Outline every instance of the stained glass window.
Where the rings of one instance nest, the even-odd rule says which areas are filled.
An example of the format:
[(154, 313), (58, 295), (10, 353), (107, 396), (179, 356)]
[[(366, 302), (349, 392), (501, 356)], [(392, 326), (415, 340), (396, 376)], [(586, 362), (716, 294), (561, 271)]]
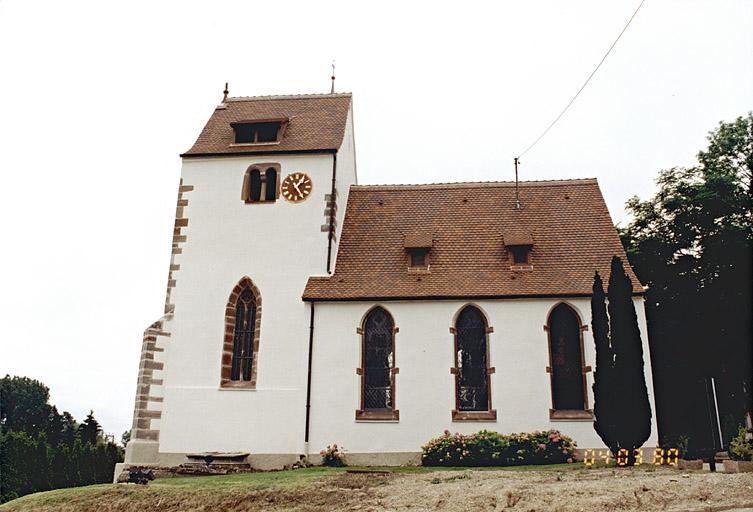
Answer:
[(375, 308), (369, 314), (364, 324), (363, 341), (363, 362), (364, 366), (363, 381), (363, 409), (367, 411), (382, 411), (394, 409), (392, 370), (394, 363), (393, 345), (394, 325), (392, 318), (383, 308)]
[(488, 371), (487, 357), (488, 351), (486, 320), (480, 310), (472, 306), (467, 306), (458, 316), (456, 323), (456, 350), (457, 364), (456, 387), (458, 411), (486, 411), (490, 409), (489, 398)]
[(552, 312), (549, 318), (549, 327), (552, 373), (552, 382), (553, 404), (555, 410), (585, 410), (585, 398), (583, 360), (581, 349), (580, 330), (580, 323), (574, 311), (568, 305), (560, 304)]
[(234, 340), (231, 367), (231, 380), (240, 380), (251, 381), (253, 363), (254, 335), (256, 320), (256, 303), (254, 295), (251, 289), (247, 285), (241, 292), (236, 302)]

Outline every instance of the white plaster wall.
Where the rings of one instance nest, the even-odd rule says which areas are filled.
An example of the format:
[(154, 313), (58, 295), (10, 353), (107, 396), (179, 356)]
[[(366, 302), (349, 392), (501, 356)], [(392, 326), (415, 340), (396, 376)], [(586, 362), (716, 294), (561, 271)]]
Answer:
[[(332, 155), (280, 156), (268, 155), (255, 157), (231, 157), (184, 160), (182, 172), (183, 184), (195, 186), (194, 190), (184, 196), (189, 200), (186, 215), (189, 219), (183, 251), (174, 261), (181, 266), (174, 274), (176, 285), (171, 296), (176, 312), (166, 328), (172, 333), (166, 359), (163, 413), (160, 423), (160, 452), (247, 451), (254, 453), (301, 453), (303, 444), (309, 312), (301, 297), (308, 276), (326, 274), (327, 233), (320, 230), (325, 222), (325, 195), (331, 192)], [(262, 301), (261, 329), (256, 390), (219, 389), (225, 308), (231, 290), (244, 275), (248, 275), (260, 290)], [(313, 179), (313, 192), (305, 201), (295, 204), (280, 198), (274, 203), (246, 204), (240, 199), (244, 173), (252, 163), (275, 162), (282, 166), (281, 178), (294, 171), (305, 171)], [(338, 170), (338, 176), (346, 176), (347, 168)]]
[[(548, 339), (543, 327), (550, 311), (559, 301), (539, 299), (486, 301), (476, 302), (495, 331), (489, 335), (490, 363), (497, 370), (492, 376), (492, 403), (497, 412), (497, 421), (452, 422), (451, 411), (454, 407), (454, 376), (449, 373), (453, 363), (453, 337), (449, 330), (455, 316), (466, 303), (458, 301), (428, 302), (391, 302), (380, 304), (392, 314), (399, 331), (395, 339), (396, 393), (396, 405), (401, 414), (399, 422), (357, 422), (354, 415), (360, 401), (360, 377), (355, 373), (360, 364), (360, 337), (356, 331), (364, 316), (375, 303), (320, 303), (316, 304), (310, 449), (314, 453), (334, 441), (354, 453), (419, 451), (423, 443), (447, 430), (468, 433), (488, 429), (506, 433), (556, 428), (575, 439), (582, 448), (603, 446), (590, 421), (549, 421), (551, 403), (550, 378), (545, 369), (549, 364)], [(635, 301), (641, 327), (648, 391), (653, 410), (653, 390), (642, 300)], [(590, 303), (588, 298), (565, 301), (578, 312), (583, 323), (590, 324)], [(594, 345), (590, 330), (584, 336), (586, 365), (594, 366)], [(586, 377), (589, 406), (593, 407), (593, 372)], [(654, 419), (647, 447), (656, 445), (656, 424)]]
[(329, 271), (334, 272), (336, 265), (336, 258), (345, 215), (350, 186), (357, 183), (357, 177), (355, 147), (355, 141), (353, 123), (353, 107), (351, 103), (346, 123), (345, 133), (341, 147), (338, 153), (337, 173), (336, 182), (337, 194), (336, 231), (336, 239), (333, 245), (331, 266)]

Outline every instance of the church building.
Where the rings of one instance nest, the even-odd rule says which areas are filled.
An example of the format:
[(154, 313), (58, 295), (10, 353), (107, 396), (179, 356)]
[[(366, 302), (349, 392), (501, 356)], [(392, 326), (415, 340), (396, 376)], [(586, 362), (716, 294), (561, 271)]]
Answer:
[[(646, 383), (653, 411), (654, 395), (641, 282), (632, 273), (596, 179), (406, 185), (358, 185), (351, 94), (231, 97), (226, 94), (192, 147), (183, 154), (164, 315), (144, 332), (132, 433), (126, 452), (126, 464), (174, 466), (212, 453), (241, 460), (261, 469), (279, 468), (305, 457), (316, 463), (321, 449), (334, 442), (345, 448), (349, 464), (402, 464), (420, 461), (421, 445), (445, 431), (470, 433), (485, 429), (506, 433), (556, 429), (576, 440), (580, 448), (605, 448), (593, 427), (593, 374), (596, 350), (590, 329), (590, 296), (595, 271), (608, 280), (612, 255), (621, 256), (633, 284), (634, 304), (641, 332)], [(647, 446), (656, 444), (655, 413)]]

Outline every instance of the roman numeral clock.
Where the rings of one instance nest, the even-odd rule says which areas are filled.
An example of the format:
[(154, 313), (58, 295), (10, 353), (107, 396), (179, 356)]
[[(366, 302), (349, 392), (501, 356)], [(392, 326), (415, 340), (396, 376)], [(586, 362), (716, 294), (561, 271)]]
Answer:
[(306, 173), (300, 172), (294, 172), (285, 177), (281, 185), (281, 193), (286, 200), (296, 203), (305, 200), (310, 194), (312, 190), (312, 180)]

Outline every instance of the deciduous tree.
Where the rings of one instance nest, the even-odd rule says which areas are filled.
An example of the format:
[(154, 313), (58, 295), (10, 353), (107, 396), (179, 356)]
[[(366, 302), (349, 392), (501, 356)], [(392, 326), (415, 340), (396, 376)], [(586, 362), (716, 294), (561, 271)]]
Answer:
[(641, 281), (649, 286), (646, 298), (660, 433), (668, 444), (674, 444), (681, 435), (690, 436), (690, 446), (707, 447), (711, 442), (702, 377), (715, 377), (724, 436), (727, 441), (735, 434), (746, 410), (750, 410), (753, 369), (751, 365), (753, 253), (753, 114), (748, 114), (728, 123), (721, 123), (708, 137), (708, 148), (698, 154), (698, 165), (663, 170), (657, 179), (658, 191), (652, 198), (643, 201), (635, 197), (626, 204), (635, 219), (620, 232), (631, 263)]

